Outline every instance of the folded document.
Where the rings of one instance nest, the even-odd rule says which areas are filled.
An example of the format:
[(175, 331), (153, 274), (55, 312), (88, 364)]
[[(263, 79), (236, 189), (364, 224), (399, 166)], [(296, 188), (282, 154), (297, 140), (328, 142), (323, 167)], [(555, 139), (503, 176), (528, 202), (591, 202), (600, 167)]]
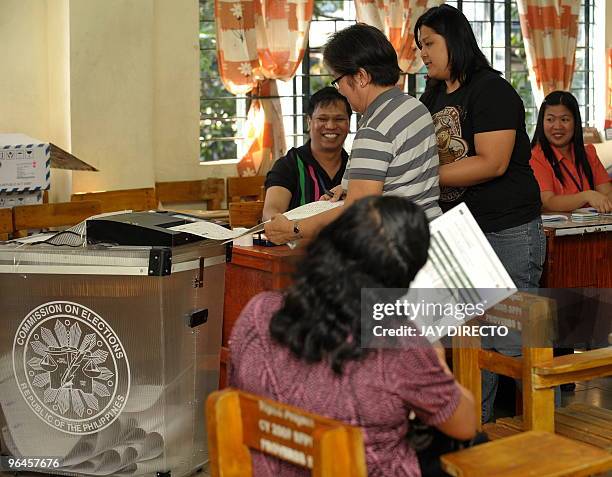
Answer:
[[(256, 233), (262, 231), (267, 221), (246, 230), (230, 230), (217, 224), (206, 221), (198, 221), (169, 228), (173, 230), (184, 232), (192, 234), (213, 240), (227, 241), (231, 241), (243, 236)], [(343, 205), (343, 201), (332, 202), (328, 201), (319, 201), (306, 204), (282, 214), (290, 220), (301, 220), (327, 211), (337, 207)]]

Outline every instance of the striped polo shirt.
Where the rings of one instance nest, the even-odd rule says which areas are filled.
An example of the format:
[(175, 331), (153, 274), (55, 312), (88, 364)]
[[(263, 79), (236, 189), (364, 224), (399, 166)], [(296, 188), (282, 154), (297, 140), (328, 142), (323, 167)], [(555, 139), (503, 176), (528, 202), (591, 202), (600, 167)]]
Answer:
[(430, 220), (442, 214), (438, 204), (440, 190), (438, 170), (439, 161), (435, 131), (430, 113), (420, 101), (395, 87), (379, 95), (368, 107), (360, 121), (358, 130), (355, 136), (348, 164), (342, 182), (343, 189), (348, 189), (348, 179), (383, 181), (383, 195), (396, 195), (408, 198), (422, 207)]

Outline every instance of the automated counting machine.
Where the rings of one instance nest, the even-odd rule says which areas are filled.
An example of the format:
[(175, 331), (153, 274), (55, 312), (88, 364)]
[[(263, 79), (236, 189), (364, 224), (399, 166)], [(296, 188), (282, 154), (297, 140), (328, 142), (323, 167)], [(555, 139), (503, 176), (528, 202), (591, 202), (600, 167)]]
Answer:
[[(69, 475), (189, 475), (207, 461), (204, 403), (207, 395), (218, 387), (226, 253), (226, 245), (167, 229), (191, 220), (188, 216), (155, 212), (116, 215), (87, 221), (87, 243), (80, 246), (6, 243), (0, 246), (0, 390), (2, 453), (20, 457), (55, 457), (37, 471)], [(21, 470), (34, 470), (27, 461)]]

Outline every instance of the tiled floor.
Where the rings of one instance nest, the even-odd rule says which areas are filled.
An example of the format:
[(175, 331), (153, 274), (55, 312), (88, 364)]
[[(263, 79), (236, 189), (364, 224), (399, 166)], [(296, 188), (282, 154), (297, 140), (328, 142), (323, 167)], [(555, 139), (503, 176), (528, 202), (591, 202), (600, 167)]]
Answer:
[[(580, 402), (589, 404), (608, 409), (612, 409), (612, 376), (583, 383), (577, 383), (575, 391), (562, 393), (562, 402), (563, 406), (567, 405), (573, 402)], [(514, 398), (513, 397), (514, 392), (511, 384), (507, 382), (500, 387), (501, 399), (496, 400), (496, 407), (495, 411), (497, 417), (513, 415)], [(27, 474), (17, 474), (21, 477), (42, 477), (44, 474)], [(205, 470), (196, 474), (196, 477), (209, 477), (209, 473)], [(0, 472), (0, 476), (8, 477), (14, 475)]]

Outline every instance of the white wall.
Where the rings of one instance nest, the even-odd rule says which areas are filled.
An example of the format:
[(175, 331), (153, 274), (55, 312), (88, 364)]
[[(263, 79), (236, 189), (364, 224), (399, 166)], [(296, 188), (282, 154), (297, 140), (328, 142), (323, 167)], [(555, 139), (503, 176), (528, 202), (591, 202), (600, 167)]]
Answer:
[(199, 145), (200, 72), (199, 53), (199, 2), (195, 0), (155, 0), (155, 45), (154, 49), (155, 87), (154, 121), (155, 141), (155, 171), (156, 177), (166, 181), (189, 180), (207, 177), (224, 177), (237, 175), (235, 164), (199, 164)]
[(155, 181), (188, 180), (236, 173), (234, 165), (200, 166), (199, 161), (199, 0), (1, 0), (0, 5), (0, 53), (5, 65), (5, 74), (0, 75), (0, 99), (3, 109), (0, 118), (0, 132), (22, 132), (39, 139), (53, 142), (100, 169), (99, 173), (52, 171), (52, 198), (66, 201), (71, 192), (143, 187), (152, 186)]
[[(54, 32), (46, 36), (48, 71), (48, 133), (45, 139), (68, 151), (71, 151), (71, 120), (70, 97), (70, 53), (69, 6), (70, 0), (56, 0), (51, 8), (47, 8), (47, 32)], [(50, 198), (51, 202), (60, 202), (69, 201), (72, 188), (72, 171), (52, 169)]]
[(48, 57), (46, 44), (47, 34), (47, 0), (1, 0), (0, 5), (0, 55), (3, 65), (3, 72), (0, 76), (0, 102), (2, 109), (0, 116), (0, 132), (20, 132), (36, 138), (43, 139), (48, 135), (48, 114), (49, 110), (48, 93)]
[(70, 0), (70, 74), (72, 134), (72, 153), (99, 169), (101, 173), (74, 172), (74, 192), (145, 187), (152, 187), (155, 181), (153, 167), (154, 141), (153, 122), (154, 86), (153, 67), (154, 5), (150, 0), (114, 0), (94, 1)]

